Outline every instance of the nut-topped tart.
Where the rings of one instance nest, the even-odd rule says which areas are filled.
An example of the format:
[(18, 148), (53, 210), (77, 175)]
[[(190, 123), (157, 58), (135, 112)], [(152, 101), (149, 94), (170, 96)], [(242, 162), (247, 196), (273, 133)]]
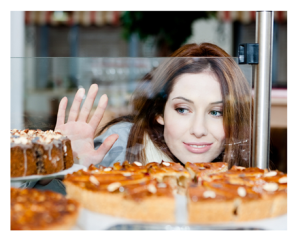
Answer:
[(281, 172), (264, 170), (257, 168), (249, 168), (233, 166), (231, 169), (225, 172), (207, 175), (199, 180), (190, 184), (188, 190), (188, 201), (189, 223), (210, 223), (232, 221), (247, 221), (279, 216), (287, 213), (287, 175)]
[(213, 174), (217, 174), (221, 172), (224, 172), (228, 170), (228, 166), (227, 163), (223, 162), (205, 163), (195, 163), (187, 162), (185, 165), (185, 167), (191, 175), (191, 177), (195, 180), (199, 182), (204, 179), (206, 178), (207, 180), (207, 176)]
[(279, 216), (287, 213), (287, 175), (279, 171), (270, 171), (257, 168), (249, 168), (234, 166), (229, 170), (227, 164), (223, 162), (209, 163), (186, 163), (185, 167), (178, 163), (172, 162), (150, 163), (143, 165), (139, 162), (130, 163), (126, 161), (122, 164), (117, 162), (111, 167), (97, 167), (92, 165), (87, 169), (81, 170), (67, 176), (63, 182), (66, 186), (67, 196), (77, 200), (87, 209), (100, 213), (148, 222), (175, 222), (175, 203), (174, 194), (183, 194), (187, 197), (188, 217), (189, 223), (206, 224), (233, 221), (247, 221)]
[(67, 197), (78, 200), (86, 209), (100, 213), (121, 217), (149, 222), (174, 222), (175, 218), (175, 201), (172, 187), (168, 183), (159, 182), (154, 179), (140, 166), (136, 167), (125, 163), (124, 167), (128, 166), (127, 169), (116, 166), (118, 168), (106, 167), (101, 167), (98, 169), (92, 165), (86, 170), (80, 170), (72, 174), (68, 174), (63, 181), (66, 187)]
[(11, 188), (11, 230), (66, 230), (72, 228), (76, 223), (80, 209), (80, 205), (74, 199), (67, 199), (61, 194), (49, 191), (42, 191), (35, 189), (31, 189)]
[(187, 186), (191, 178), (190, 174), (181, 164), (173, 162), (166, 162), (162, 161), (164, 162), (158, 163), (153, 162), (148, 164), (147, 165), (149, 174), (154, 178), (155, 178), (160, 182), (168, 182), (175, 191), (180, 194), (185, 194)]

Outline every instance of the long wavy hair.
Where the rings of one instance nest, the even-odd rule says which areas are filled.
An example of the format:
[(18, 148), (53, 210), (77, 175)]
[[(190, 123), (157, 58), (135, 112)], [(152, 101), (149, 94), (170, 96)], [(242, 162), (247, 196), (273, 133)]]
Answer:
[[(217, 77), (221, 87), (223, 102), (223, 125), (225, 133), (225, 147), (223, 151), (214, 161), (223, 161), (228, 163), (229, 169), (234, 165), (238, 165), (248, 167), (251, 155), (250, 147), (252, 130), (251, 126), (252, 122), (251, 101), (251, 89), (244, 75), (233, 58), (222, 49), (214, 44), (206, 43), (198, 44), (188, 44), (183, 46), (174, 52), (172, 56), (143, 78), (143, 81), (133, 94), (131, 102), (133, 109), (132, 114), (114, 119), (106, 124), (96, 135), (97, 136), (103, 132), (107, 127), (119, 122), (125, 121), (133, 123), (128, 139), (126, 155), (125, 159), (130, 162), (139, 161), (145, 164), (146, 158), (145, 147), (140, 145), (145, 145), (145, 135), (147, 134), (155, 146), (175, 162), (181, 162), (172, 154), (164, 140), (164, 127), (157, 122), (157, 116), (163, 116), (165, 105), (175, 83), (177, 78), (181, 75), (187, 73), (200, 73), (207, 70), (213, 72)], [(143, 149), (135, 150), (139, 147)]]

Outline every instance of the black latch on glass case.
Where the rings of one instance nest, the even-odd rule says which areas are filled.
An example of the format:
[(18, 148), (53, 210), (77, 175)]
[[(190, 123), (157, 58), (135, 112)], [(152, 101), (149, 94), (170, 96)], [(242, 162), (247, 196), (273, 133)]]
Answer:
[(240, 44), (239, 46), (238, 53), (238, 58), (239, 64), (258, 64), (258, 55), (259, 47), (258, 43), (248, 43), (244, 44)]

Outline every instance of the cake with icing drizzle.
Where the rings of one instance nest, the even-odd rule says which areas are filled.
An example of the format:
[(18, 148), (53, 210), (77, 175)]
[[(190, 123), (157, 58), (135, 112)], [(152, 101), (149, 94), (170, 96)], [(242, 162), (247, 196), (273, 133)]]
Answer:
[(20, 130), (14, 129), (10, 131), (11, 153), (11, 177), (19, 177), (31, 175), (42, 175), (55, 173), (71, 167), (74, 163), (70, 139), (58, 132), (55, 132), (51, 130), (43, 131), (39, 129), (35, 130), (28, 130), (30, 129)]

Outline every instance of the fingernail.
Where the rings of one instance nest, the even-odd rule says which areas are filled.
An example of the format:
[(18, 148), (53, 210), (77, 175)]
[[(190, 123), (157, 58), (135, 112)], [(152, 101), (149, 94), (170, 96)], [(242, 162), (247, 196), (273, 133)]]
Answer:
[(82, 98), (83, 98), (85, 91), (85, 89), (84, 88), (80, 88), (78, 91), (78, 95)]

